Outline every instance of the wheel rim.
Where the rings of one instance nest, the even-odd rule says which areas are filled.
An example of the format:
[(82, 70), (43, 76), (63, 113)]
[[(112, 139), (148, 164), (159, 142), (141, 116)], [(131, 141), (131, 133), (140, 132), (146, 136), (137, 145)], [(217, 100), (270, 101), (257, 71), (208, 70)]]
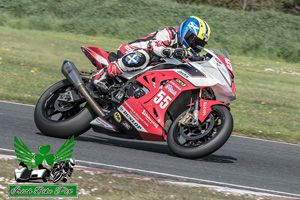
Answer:
[(189, 148), (200, 146), (212, 141), (218, 135), (219, 131), (222, 126), (224, 122), (221, 113), (215, 110), (212, 110), (212, 111), (205, 121), (198, 126), (196, 127), (180, 126), (176, 128), (176, 131), (174, 131), (174, 138), (176, 143), (181, 146)]
[(72, 103), (60, 101), (58, 100), (59, 94), (73, 89), (73, 86), (69, 85), (66, 85), (51, 93), (45, 102), (43, 106), (43, 114), (45, 118), (51, 121), (57, 122), (61, 121), (65, 121), (70, 119), (74, 117), (84, 110), (83, 109), (87, 106), (85, 105), (87, 105), (85, 101), (81, 102)]

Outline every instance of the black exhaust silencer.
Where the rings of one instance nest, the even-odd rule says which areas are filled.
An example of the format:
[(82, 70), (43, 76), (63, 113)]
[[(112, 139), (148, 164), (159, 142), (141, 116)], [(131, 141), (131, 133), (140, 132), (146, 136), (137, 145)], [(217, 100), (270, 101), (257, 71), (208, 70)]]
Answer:
[(98, 104), (91, 96), (85, 87), (84, 83), (77, 68), (76, 67), (73, 62), (66, 60), (63, 63), (62, 68), (61, 70), (64, 75), (75, 87), (86, 100), (98, 116), (103, 116), (105, 115), (101, 108)]

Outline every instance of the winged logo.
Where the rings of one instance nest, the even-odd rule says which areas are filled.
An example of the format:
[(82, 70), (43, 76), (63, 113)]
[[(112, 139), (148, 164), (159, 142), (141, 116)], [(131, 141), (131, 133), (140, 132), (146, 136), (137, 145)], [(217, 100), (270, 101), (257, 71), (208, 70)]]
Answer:
[(74, 136), (71, 137), (71, 138), (64, 143), (56, 153), (57, 154), (47, 154), (50, 152), (51, 146), (49, 145), (41, 145), (38, 147), (39, 153), (35, 154), (30, 151), (28, 147), (24, 144), (22, 140), (17, 138), (18, 137), (14, 137), (14, 142), (15, 152), (19, 162), (22, 162), (27, 165), (29, 169), (31, 169), (37, 167), (41, 164), (51, 167), (53, 166), (54, 162), (65, 161), (69, 161), (69, 160), (72, 156), (74, 144)]

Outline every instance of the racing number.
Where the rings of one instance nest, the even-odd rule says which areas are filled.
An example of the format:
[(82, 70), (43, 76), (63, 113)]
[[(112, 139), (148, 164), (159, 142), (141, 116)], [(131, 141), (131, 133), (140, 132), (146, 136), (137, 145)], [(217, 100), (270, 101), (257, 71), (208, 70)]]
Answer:
[(228, 68), (232, 71), (233, 71), (230, 59), (226, 58), (225, 57), (225, 61)]
[(156, 97), (154, 98), (154, 102), (155, 104), (159, 104), (159, 105), (161, 109), (165, 109), (172, 100), (172, 98), (167, 95), (166, 97), (166, 93), (164, 91), (160, 91)]

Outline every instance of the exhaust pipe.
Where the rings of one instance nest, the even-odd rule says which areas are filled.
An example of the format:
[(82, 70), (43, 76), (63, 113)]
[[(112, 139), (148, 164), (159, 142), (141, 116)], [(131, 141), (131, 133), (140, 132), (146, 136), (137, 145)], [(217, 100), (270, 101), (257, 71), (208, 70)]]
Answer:
[(64, 75), (75, 87), (91, 106), (98, 116), (103, 116), (105, 115), (101, 108), (98, 104), (91, 96), (85, 87), (84, 83), (80, 76), (78, 69), (76, 67), (73, 62), (66, 60), (63, 63), (62, 68), (61, 70)]

